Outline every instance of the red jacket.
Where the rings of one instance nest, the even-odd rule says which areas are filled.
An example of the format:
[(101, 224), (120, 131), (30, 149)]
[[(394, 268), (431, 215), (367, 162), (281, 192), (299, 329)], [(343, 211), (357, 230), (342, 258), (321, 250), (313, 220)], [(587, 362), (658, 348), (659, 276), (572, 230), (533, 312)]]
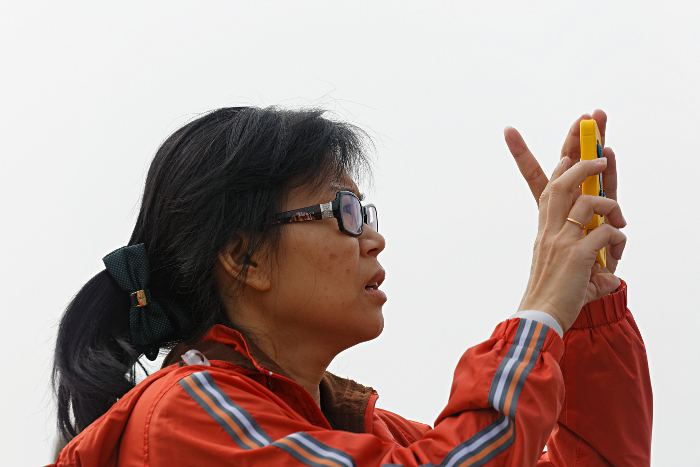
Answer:
[[(618, 291), (584, 307), (575, 325), (562, 338), (542, 323), (527, 319), (510, 319), (498, 325), (489, 340), (467, 350), (457, 365), (449, 401), (432, 428), (375, 407), (377, 392), (327, 372), (321, 383), (321, 410), (303, 388), (287, 377), (279, 367), (237, 332), (218, 325), (201, 341), (193, 346), (178, 345), (167, 357), (163, 369), (141, 382), (63, 449), (55, 465), (68, 467), (127, 466), (284, 466), (343, 467), (393, 465), (408, 466), (638, 466), (649, 465), (652, 419), (652, 396), (644, 344), (630, 311), (626, 309), (626, 286), (624, 282)], [(198, 348), (212, 364), (186, 366), (179, 358), (188, 348)], [(546, 442), (549, 452), (541, 452)]]

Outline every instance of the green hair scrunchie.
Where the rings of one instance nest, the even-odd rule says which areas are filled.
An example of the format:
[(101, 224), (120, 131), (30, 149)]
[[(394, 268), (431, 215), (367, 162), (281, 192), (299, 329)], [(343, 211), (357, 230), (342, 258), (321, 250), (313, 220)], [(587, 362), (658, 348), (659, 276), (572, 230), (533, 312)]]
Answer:
[[(131, 301), (130, 316), (130, 327), (133, 344), (138, 347), (144, 347), (156, 345), (175, 330), (173, 326), (161, 305), (154, 301), (148, 288), (150, 279), (150, 270), (145, 245), (138, 244), (119, 248), (107, 255), (103, 259), (106, 269), (124, 291), (130, 294)], [(150, 358), (153, 352), (147, 352), (148, 358), (152, 360), (156, 357)]]

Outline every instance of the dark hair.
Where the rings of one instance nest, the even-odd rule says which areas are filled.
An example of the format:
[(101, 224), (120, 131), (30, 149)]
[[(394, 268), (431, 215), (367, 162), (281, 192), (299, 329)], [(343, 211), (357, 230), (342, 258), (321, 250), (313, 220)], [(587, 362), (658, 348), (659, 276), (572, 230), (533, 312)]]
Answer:
[[(365, 133), (351, 125), (323, 118), (321, 110), (283, 110), (275, 108), (222, 108), (200, 117), (178, 130), (164, 142), (157, 152), (148, 172), (142, 203), (129, 245), (145, 243), (151, 270), (150, 289), (153, 297), (162, 305), (176, 330), (157, 346), (166, 347), (177, 342), (197, 340), (217, 322), (235, 328), (225, 313), (214, 277), (214, 265), (219, 253), (237, 234), (244, 233), (248, 240), (246, 252), (249, 257), (256, 252), (275, 252), (280, 228), (271, 224), (274, 214), (280, 211), (290, 188), (307, 185), (316, 191), (346, 171), (354, 178), (369, 173)], [(135, 384), (134, 366), (148, 348), (134, 348), (129, 323), (130, 298), (105, 269), (89, 280), (69, 304), (60, 322), (54, 359), (53, 382), (57, 398), (59, 432), (69, 440), (103, 414)]]

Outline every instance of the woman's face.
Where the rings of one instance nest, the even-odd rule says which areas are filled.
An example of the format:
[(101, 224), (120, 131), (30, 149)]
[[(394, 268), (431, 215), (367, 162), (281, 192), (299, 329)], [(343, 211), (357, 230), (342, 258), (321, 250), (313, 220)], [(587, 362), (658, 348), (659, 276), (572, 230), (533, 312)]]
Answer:
[[(384, 272), (377, 258), (386, 245), (382, 235), (365, 225), (359, 238), (340, 232), (335, 217), (321, 220), (295, 222), (282, 225), (277, 261), (273, 266), (270, 290), (262, 297), (266, 318), (274, 322), (268, 324), (304, 342), (312, 342), (339, 352), (358, 343), (376, 338), (383, 329), (382, 307), (387, 297), (377, 288), (384, 279)], [(310, 194), (308, 189), (298, 189), (291, 192), (284, 211), (332, 201), (340, 190), (350, 191), (360, 196), (357, 185), (346, 175), (338, 182), (329, 184), (325, 193)]]

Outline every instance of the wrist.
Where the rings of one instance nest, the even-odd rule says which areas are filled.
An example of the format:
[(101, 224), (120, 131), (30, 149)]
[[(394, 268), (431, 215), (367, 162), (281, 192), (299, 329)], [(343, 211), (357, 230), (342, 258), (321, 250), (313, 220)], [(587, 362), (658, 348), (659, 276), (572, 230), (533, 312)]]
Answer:
[(559, 319), (556, 315), (549, 313), (548, 314), (546, 311), (542, 313), (545, 313), (552, 317), (557, 323), (561, 329), (562, 330), (562, 334), (567, 331), (570, 327), (572, 323), (568, 323), (568, 326)]
[(517, 318), (533, 320), (547, 326), (555, 331), (562, 339), (564, 331), (559, 322), (549, 314), (536, 310), (520, 310), (508, 318), (513, 319)]
[(533, 304), (521, 303), (521, 304), (516, 315), (519, 313), (525, 313), (531, 311), (535, 311), (546, 315), (555, 322), (557, 326), (561, 331), (562, 335), (570, 328), (572, 324), (567, 321), (561, 319), (556, 311), (551, 309), (551, 307), (544, 304)]

